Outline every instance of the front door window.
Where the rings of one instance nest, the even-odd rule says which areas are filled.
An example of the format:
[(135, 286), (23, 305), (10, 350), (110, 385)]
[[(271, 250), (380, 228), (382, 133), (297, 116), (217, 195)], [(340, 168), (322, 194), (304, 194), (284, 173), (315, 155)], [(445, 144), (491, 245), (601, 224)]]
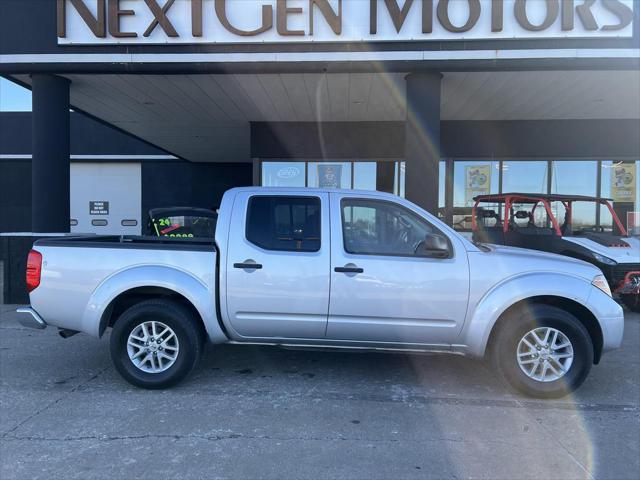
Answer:
[(415, 256), (418, 244), (425, 239), (428, 234), (434, 233), (433, 227), (419, 217), (408, 210), (388, 202), (366, 200), (362, 199), (345, 199), (342, 203), (342, 219), (344, 246), (346, 252), (354, 254), (404, 256)]

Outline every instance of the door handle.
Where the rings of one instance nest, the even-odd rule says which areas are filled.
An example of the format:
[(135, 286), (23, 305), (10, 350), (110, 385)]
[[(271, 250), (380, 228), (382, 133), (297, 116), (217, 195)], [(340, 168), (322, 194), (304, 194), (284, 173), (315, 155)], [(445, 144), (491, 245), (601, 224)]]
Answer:
[(262, 269), (262, 264), (259, 264), (252, 261), (244, 261), (246, 262), (239, 263), (235, 263), (233, 264), (234, 268), (243, 269)]
[(345, 266), (343, 267), (336, 267), (335, 266), (334, 271), (338, 273), (363, 273), (364, 269), (359, 267), (353, 266)]

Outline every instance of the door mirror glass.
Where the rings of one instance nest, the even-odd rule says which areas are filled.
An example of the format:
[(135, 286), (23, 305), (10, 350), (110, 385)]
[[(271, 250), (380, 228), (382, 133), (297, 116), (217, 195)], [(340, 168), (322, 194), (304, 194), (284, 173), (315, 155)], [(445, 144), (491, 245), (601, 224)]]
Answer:
[(420, 256), (440, 258), (446, 258), (450, 256), (450, 251), (448, 239), (442, 235), (434, 233), (426, 235), (425, 239), (418, 244), (416, 248), (416, 255)]

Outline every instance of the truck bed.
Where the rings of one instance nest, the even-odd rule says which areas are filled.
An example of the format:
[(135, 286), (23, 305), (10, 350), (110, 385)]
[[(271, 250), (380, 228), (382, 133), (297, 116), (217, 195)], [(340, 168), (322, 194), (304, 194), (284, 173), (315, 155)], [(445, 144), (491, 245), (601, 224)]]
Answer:
[(34, 245), (34, 249), (41, 253), (43, 261), (40, 286), (30, 293), (31, 304), (40, 314), (54, 325), (98, 336), (104, 331), (100, 326), (102, 312), (107, 311), (113, 300), (120, 295), (137, 288), (152, 288), (175, 292), (185, 297), (200, 310), (203, 317), (211, 317), (208, 322), (217, 325), (215, 302), (217, 286), (216, 272), (217, 250), (213, 239), (199, 239), (116, 235), (101, 236), (62, 237), (38, 240)]

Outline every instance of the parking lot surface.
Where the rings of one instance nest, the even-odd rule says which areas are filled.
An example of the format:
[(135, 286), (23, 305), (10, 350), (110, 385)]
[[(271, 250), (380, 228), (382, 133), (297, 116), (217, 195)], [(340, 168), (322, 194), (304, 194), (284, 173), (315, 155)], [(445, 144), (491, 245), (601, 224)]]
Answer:
[(542, 402), (518, 396), (497, 381), (484, 363), (460, 357), (295, 351), (257, 346), (209, 346), (200, 367), (187, 381), (168, 391), (144, 391), (126, 384), (113, 369), (108, 353), (108, 335), (99, 340), (80, 334), (63, 341), (52, 327), (39, 332), (20, 327), (12, 306), (0, 305), (0, 479), (151, 478), (354, 478), (623, 479), (640, 479), (640, 315), (626, 314), (624, 348), (606, 355), (574, 397)]

